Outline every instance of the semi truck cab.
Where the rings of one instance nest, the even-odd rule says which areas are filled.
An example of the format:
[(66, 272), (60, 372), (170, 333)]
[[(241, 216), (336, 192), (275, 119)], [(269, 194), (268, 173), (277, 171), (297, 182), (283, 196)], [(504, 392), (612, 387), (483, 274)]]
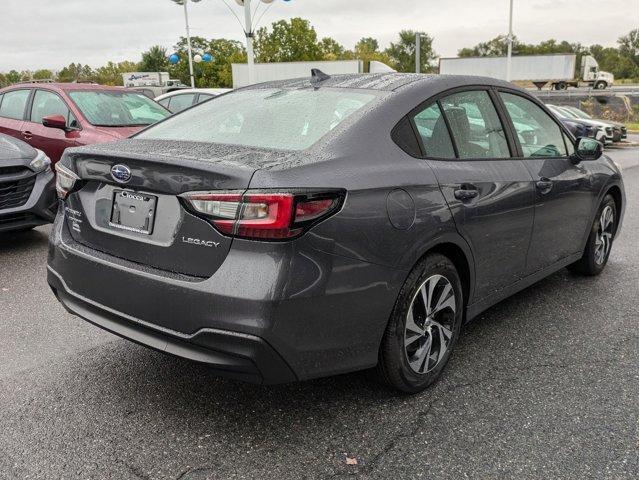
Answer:
[(599, 70), (599, 65), (595, 58), (591, 56), (585, 56), (582, 58), (581, 73), (581, 77), (583, 82), (588, 84), (594, 88), (602, 90), (614, 84), (614, 75), (611, 73)]

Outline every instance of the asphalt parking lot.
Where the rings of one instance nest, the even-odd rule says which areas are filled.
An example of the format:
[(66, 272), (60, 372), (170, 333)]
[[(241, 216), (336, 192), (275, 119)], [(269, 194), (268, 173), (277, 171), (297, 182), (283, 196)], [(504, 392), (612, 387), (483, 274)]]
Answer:
[(275, 387), (253, 386), (216, 378), (204, 367), (157, 353), (110, 335), (66, 313), (47, 288), (45, 274), (48, 226), (26, 233), (0, 235), (0, 479), (301, 479), (358, 477), (376, 479), (457, 478), (637, 478), (639, 470), (639, 254), (635, 241), (639, 230), (639, 148), (623, 148), (609, 153), (624, 170), (628, 202), (623, 233), (616, 241), (608, 268), (599, 278), (580, 278), (564, 270), (485, 312), (466, 328), (444, 376), (432, 389), (412, 397), (394, 395), (362, 373)]

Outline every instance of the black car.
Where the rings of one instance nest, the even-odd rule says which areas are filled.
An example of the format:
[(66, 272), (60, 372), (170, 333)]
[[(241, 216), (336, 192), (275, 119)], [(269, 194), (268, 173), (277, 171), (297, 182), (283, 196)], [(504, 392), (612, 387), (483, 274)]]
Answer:
[(576, 138), (583, 137), (588, 137), (593, 138), (604, 144), (613, 143), (613, 130), (612, 126), (605, 126), (587, 119), (578, 118), (573, 114), (561, 107), (549, 104), (545, 105), (566, 127)]
[(55, 194), (55, 181), (49, 158), (41, 151), (34, 148), (22, 141), (6, 135), (0, 134), (0, 232), (12, 230), (25, 230), (53, 221), (58, 201)]
[[(509, 83), (479, 77), (378, 74), (331, 77), (316, 71), (311, 78), (268, 83), (240, 89), (182, 112), (124, 141), (67, 150), (57, 168), (61, 206), (51, 235), (47, 281), (66, 309), (109, 331), (149, 347), (210, 365), (220, 374), (258, 383), (288, 382), (376, 367), (381, 378), (399, 391), (418, 392), (432, 383), (445, 367), (463, 324), (499, 301), (565, 267), (581, 274), (596, 275), (604, 269), (623, 216), (626, 201), (620, 171), (602, 152), (602, 144), (590, 138), (575, 139), (540, 101)], [(515, 123), (509, 112), (523, 112)]]

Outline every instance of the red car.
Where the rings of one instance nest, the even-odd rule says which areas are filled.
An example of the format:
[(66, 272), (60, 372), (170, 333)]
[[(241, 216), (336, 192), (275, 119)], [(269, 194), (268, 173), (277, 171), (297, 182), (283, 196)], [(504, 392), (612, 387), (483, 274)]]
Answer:
[(0, 132), (20, 139), (45, 152), (53, 163), (57, 162), (67, 147), (106, 142), (126, 137), (151, 124), (170, 116), (170, 112), (141, 93), (119, 87), (111, 87), (93, 84), (73, 83), (23, 83), (0, 89)]

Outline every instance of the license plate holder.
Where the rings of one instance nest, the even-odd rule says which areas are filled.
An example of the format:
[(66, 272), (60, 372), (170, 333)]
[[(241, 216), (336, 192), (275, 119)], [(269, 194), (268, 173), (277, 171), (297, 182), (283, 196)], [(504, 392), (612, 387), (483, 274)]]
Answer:
[(141, 193), (128, 190), (115, 190), (114, 192), (109, 226), (113, 228), (148, 235), (152, 235), (156, 210), (157, 200), (156, 196)]

